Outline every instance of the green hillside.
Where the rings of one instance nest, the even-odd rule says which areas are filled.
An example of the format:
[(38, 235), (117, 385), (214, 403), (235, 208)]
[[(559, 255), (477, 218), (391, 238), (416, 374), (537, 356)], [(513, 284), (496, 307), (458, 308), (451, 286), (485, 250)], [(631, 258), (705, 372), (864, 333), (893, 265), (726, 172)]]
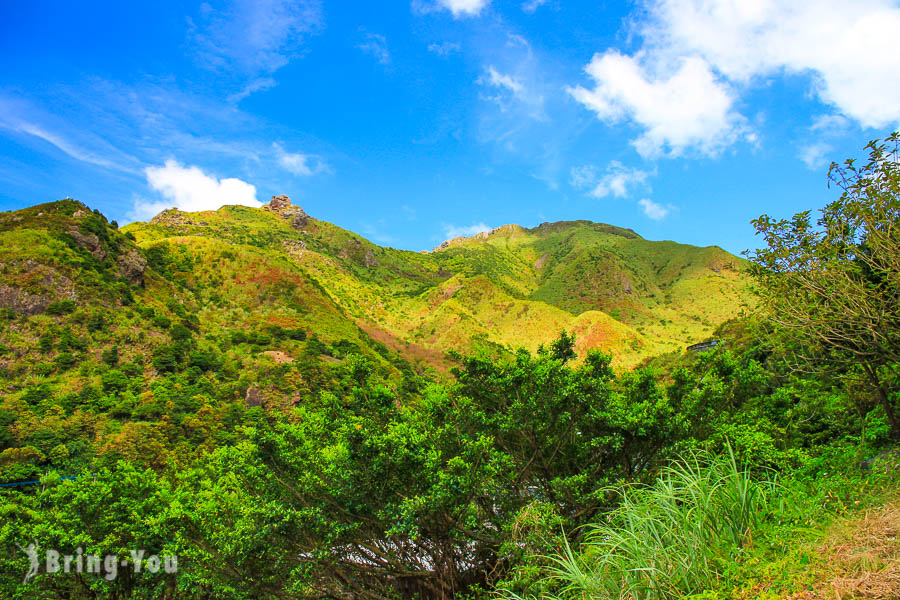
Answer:
[(575, 332), (579, 350), (598, 348), (612, 353), (615, 365), (629, 367), (649, 356), (682, 348), (709, 335), (718, 324), (737, 315), (747, 298), (740, 272), (743, 261), (716, 247), (702, 248), (668, 242), (649, 242), (630, 230), (585, 221), (546, 223), (532, 230), (510, 225), (477, 236), (449, 241), (427, 254), (380, 247), (355, 234), (308, 216), (282, 196), (262, 210), (233, 206), (202, 213), (167, 211), (147, 223), (134, 223), (124, 228), (146, 251), (162, 245), (198, 258), (188, 284), (199, 296), (198, 301), (220, 307), (230, 320), (234, 304), (245, 306), (259, 293), (256, 286), (291, 286), (295, 305), (331, 306), (340, 312), (341, 318), (322, 318), (306, 309), (291, 312), (290, 302), (276, 310), (285, 319), (313, 330), (328, 341), (346, 337), (357, 327), (409, 360), (444, 368), (446, 350), (468, 351), (478, 344), (503, 351), (513, 347), (535, 348), (552, 340), (562, 328)]

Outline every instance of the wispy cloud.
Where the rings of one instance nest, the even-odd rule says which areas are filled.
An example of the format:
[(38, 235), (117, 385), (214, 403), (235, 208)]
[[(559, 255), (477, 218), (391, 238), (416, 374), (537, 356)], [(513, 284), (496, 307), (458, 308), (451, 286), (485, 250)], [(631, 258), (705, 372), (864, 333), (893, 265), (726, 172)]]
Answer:
[(650, 173), (636, 168), (626, 166), (619, 161), (614, 160), (610, 162), (602, 176), (599, 174), (599, 170), (594, 165), (586, 165), (572, 168), (570, 174), (570, 182), (576, 189), (587, 189), (591, 195), (597, 198), (603, 198), (611, 195), (616, 197), (623, 198), (628, 196), (633, 188), (641, 186), (645, 187), (646, 181)]
[(237, 103), (256, 92), (271, 89), (277, 85), (277, 81), (271, 77), (260, 77), (251, 81), (247, 84), (239, 91), (228, 96), (227, 100), (232, 103)]
[(238, 92), (237, 99), (241, 98), (241, 93), (252, 93), (253, 81), (266, 81), (265, 76), (270, 75), (301, 53), (302, 44), (307, 36), (322, 31), (324, 20), (319, 0), (231, 0), (221, 9), (216, 9), (207, 3), (201, 4), (200, 13), (191, 23), (189, 34), (201, 65), (221, 73), (237, 81), (250, 80), (251, 84)]
[(356, 46), (359, 49), (375, 58), (381, 65), (388, 65), (391, 61), (391, 54), (389, 50), (385, 36), (377, 33), (364, 32), (364, 40)]
[(504, 89), (517, 96), (523, 93), (524, 87), (519, 80), (510, 75), (498, 72), (494, 66), (492, 65), (487, 67), (485, 75), (478, 79), (478, 83)]
[(421, 14), (441, 9), (450, 11), (454, 18), (478, 17), (489, 4), (491, 0), (433, 0), (413, 0), (413, 10)]
[(45, 111), (24, 100), (7, 98), (0, 94), (0, 128), (30, 137), (46, 143), (73, 159), (110, 170), (133, 174), (140, 174), (139, 161), (134, 157), (120, 150), (101, 137), (91, 132), (76, 132), (74, 137), (64, 130), (65, 122), (56, 114)]
[(330, 172), (330, 169), (326, 162), (319, 156), (310, 154), (286, 152), (282, 146), (277, 143), (273, 143), (272, 147), (276, 154), (278, 163), (283, 168), (294, 175), (306, 177), (325, 172)]
[(135, 173), (136, 171), (101, 156), (96, 155), (77, 146), (58, 134), (46, 130), (39, 126), (29, 123), (21, 122), (13, 128), (17, 131), (31, 135), (51, 144), (72, 158), (102, 167), (131, 173)]
[(467, 226), (451, 225), (445, 225), (443, 231), (445, 239), (451, 239), (464, 236), (467, 237), (475, 235), (482, 232), (490, 231), (493, 228), (482, 222), (478, 222)]
[(532, 14), (536, 12), (538, 8), (546, 4), (547, 4), (548, 0), (527, 0), (521, 4), (522, 10), (527, 13)]
[(461, 50), (461, 46), (459, 43), (451, 42), (443, 42), (439, 43), (431, 43), (427, 46), (429, 51), (443, 57), (448, 56)]

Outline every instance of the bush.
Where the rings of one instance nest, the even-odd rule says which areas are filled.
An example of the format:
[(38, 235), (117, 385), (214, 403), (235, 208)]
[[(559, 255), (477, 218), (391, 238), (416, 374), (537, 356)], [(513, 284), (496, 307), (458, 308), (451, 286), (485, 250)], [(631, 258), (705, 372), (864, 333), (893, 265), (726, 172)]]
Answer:
[(49, 314), (58, 316), (72, 313), (75, 310), (76, 306), (75, 302), (71, 300), (60, 301), (52, 302), (47, 306), (46, 311)]
[(118, 346), (111, 346), (102, 352), (101, 356), (101, 360), (107, 365), (111, 367), (116, 366), (119, 360), (119, 351)]
[(173, 372), (176, 370), (178, 359), (175, 349), (169, 346), (160, 346), (154, 350), (152, 362), (154, 368), (159, 372)]
[(54, 361), (58, 368), (64, 371), (69, 369), (73, 367), (77, 364), (78, 360), (72, 353), (68, 352), (62, 352), (57, 355)]
[(171, 320), (167, 317), (163, 315), (155, 315), (152, 319), (152, 324), (156, 327), (165, 330), (169, 328), (171, 324)]
[(108, 393), (112, 393), (125, 391), (127, 389), (129, 382), (128, 378), (122, 371), (116, 370), (111, 370), (101, 375), (101, 381), (103, 390)]
[(105, 317), (102, 313), (94, 313), (87, 319), (86, 327), (89, 332), (95, 332), (105, 330), (107, 324)]

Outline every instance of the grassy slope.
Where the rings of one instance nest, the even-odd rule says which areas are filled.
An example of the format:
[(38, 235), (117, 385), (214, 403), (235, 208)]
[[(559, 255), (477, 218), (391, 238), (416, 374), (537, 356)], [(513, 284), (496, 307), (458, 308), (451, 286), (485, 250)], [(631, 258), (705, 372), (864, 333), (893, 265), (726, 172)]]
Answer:
[[(553, 339), (562, 328), (576, 332), (579, 352), (596, 347), (612, 353), (617, 366), (631, 367), (650, 355), (676, 350), (709, 336), (719, 323), (737, 314), (747, 297), (739, 270), (743, 261), (719, 249), (644, 240), (632, 231), (584, 221), (545, 224), (531, 230), (512, 225), (470, 238), (457, 238), (433, 253), (418, 253), (380, 247), (352, 233), (313, 218), (299, 230), (278, 214), (244, 207), (224, 207), (217, 211), (192, 214), (169, 212), (147, 224), (135, 223), (126, 227), (145, 248), (164, 240), (189, 247), (203, 263), (203, 250), (224, 243), (240, 254), (264, 256), (270, 279), (280, 273), (299, 284), (294, 299), (315, 305), (330, 300), (351, 322), (411, 359), (446, 367), (442, 357), (446, 350), (468, 351), (480, 343), (496, 350), (518, 345), (532, 349)], [(251, 288), (262, 275), (249, 279), (244, 271), (265, 268), (247, 258), (232, 267), (219, 265), (213, 280), (224, 279), (231, 299), (254, 294)], [(316, 318), (314, 330), (327, 339), (350, 335), (338, 316)]]

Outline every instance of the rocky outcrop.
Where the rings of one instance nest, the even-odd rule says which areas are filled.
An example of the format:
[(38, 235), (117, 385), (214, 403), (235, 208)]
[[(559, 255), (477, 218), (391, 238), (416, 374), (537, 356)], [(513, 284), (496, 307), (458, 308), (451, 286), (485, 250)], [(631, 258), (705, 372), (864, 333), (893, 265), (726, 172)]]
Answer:
[(106, 252), (103, 248), (98, 238), (95, 234), (91, 233), (84, 234), (73, 228), (67, 232), (75, 241), (78, 245), (90, 251), (93, 256), (99, 260), (103, 260), (106, 256)]
[(301, 240), (284, 240), (281, 245), (289, 255), (296, 259), (302, 257), (307, 248), (307, 246), (305, 242)]
[(8, 265), (12, 270), (27, 274), (26, 279), (17, 278), (19, 285), (12, 283), (12, 276), (0, 286), (0, 308), (10, 309), (17, 313), (28, 316), (43, 313), (49, 304), (55, 300), (76, 300), (77, 296), (72, 280), (53, 269), (29, 259), (23, 262), (15, 262)]
[(134, 286), (142, 286), (144, 282), (144, 274), (147, 265), (147, 261), (139, 251), (132, 249), (126, 253), (119, 255), (117, 261), (119, 268), (120, 275), (130, 284)]
[(10, 309), (17, 313), (28, 316), (43, 313), (51, 301), (49, 296), (33, 294), (18, 288), (5, 285), (0, 285), (0, 308)]
[(263, 210), (277, 214), (283, 218), (291, 221), (291, 225), (296, 229), (300, 229), (306, 226), (308, 222), (308, 215), (300, 206), (293, 205), (289, 197), (285, 195), (273, 196), (269, 204), (263, 206)]
[(152, 224), (163, 225), (171, 227), (184, 226), (191, 226), (196, 224), (185, 213), (181, 212), (176, 208), (173, 208), (164, 210), (158, 214), (149, 221)]
[(261, 398), (258, 389), (254, 386), (252, 386), (247, 389), (245, 396), (245, 403), (247, 407), (256, 407), (261, 406)]
[(378, 262), (375, 258), (374, 253), (371, 248), (370, 248), (365, 251), (364, 263), (367, 268), (372, 268), (370, 267), (378, 266)]

